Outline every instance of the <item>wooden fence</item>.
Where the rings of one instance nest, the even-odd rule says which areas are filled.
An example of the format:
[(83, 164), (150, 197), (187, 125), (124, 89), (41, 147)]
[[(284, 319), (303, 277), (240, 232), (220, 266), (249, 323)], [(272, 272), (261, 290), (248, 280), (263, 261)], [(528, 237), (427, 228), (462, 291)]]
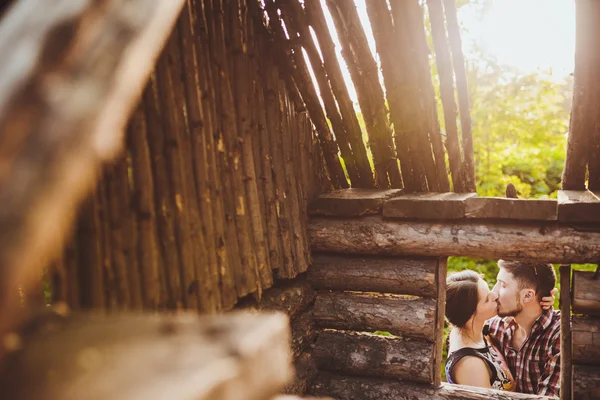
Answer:
[(128, 125), (125, 152), (116, 163), (107, 167), (98, 186), (81, 211), (73, 237), (51, 274), (53, 300), (66, 302), (73, 308), (96, 308), (119, 309), (191, 308), (206, 312), (229, 309), (242, 297), (252, 293), (258, 294), (272, 285), (274, 278), (292, 278), (306, 270), (310, 260), (306, 231), (307, 202), (331, 187), (314, 129), (295, 90), (277, 66), (282, 54), (273, 51), (273, 38), (264, 26), (262, 13), (255, 2), (242, 0), (227, 3), (205, 0), (189, 0), (143, 93), (143, 98)]

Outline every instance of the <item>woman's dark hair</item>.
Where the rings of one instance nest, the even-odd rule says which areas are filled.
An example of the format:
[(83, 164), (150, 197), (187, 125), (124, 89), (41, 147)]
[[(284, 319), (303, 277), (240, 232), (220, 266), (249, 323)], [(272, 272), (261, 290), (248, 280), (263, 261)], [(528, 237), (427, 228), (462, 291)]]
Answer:
[(478, 283), (482, 276), (473, 271), (467, 269), (463, 271), (454, 273), (448, 276), (446, 282), (446, 317), (451, 324), (459, 328), (463, 328), (470, 318), (475, 314), (478, 302)]

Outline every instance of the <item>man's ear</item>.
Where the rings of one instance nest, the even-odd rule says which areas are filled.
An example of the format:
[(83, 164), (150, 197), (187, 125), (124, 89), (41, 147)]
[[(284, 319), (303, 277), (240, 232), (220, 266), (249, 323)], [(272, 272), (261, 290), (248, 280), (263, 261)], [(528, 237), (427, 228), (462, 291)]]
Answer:
[(537, 302), (537, 297), (534, 289), (522, 289), (521, 294), (521, 298), (523, 303), (526, 304), (532, 302)]

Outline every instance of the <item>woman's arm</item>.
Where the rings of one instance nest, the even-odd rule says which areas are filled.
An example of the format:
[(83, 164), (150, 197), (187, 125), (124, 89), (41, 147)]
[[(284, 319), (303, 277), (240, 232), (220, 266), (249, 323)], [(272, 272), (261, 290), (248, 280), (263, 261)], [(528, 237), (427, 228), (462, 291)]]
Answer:
[(473, 356), (466, 356), (459, 360), (453, 369), (453, 381), (458, 384), (474, 386), (486, 388), (491, 388), (489, 367), (483, 359)]

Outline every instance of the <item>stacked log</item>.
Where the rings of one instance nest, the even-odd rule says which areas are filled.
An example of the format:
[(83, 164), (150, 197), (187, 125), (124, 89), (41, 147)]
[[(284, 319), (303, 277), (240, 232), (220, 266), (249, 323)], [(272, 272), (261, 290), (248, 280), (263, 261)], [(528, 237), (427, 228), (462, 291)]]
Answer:
[(313, 254), (313, 265), (308, 274), (309, 283), (319, 289), (314, 308), (314, 317), (318, 330), (314, 355), (319, 370), (368, 377), (385, 377), (429, 384), (438, 384), (441, 376), (440, 366), (445, 296), (445, 261), (436, 258), (364, 257), (349, 257), (333, 254)]

